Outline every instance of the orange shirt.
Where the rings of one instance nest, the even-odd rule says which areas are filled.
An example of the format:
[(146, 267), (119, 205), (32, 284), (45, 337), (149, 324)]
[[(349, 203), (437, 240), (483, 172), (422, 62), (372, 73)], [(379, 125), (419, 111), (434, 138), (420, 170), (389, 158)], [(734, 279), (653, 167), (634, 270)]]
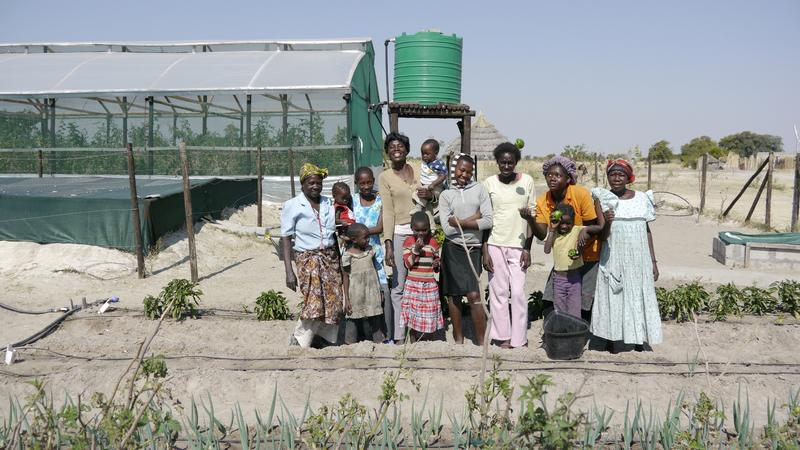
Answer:
[[(594, 202), (589, 191), (581, 186), (575, 185), (569, 185), (566, 190), (563, 202), (572, 206), (575, 210), (574, 225), (584, 225), (585, 222), (597, 219)], [(536, 201), (537, 210), (536, 219), (537, 223), (549, 224), (550, 220), (550, 216), (556, 205), (549, 190), (538, 197)], [(585, 262), (599, 261), (600, 243), (596, 238), (591, 238), (587, 244), (582, 255)]]

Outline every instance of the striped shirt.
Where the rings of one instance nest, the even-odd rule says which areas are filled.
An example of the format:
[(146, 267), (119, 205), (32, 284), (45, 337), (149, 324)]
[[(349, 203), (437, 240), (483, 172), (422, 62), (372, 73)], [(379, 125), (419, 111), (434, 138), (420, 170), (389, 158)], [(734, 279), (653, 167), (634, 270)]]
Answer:
[(428, 243), (424, 245), (419, 255), (414, 254), (413, 250), (417, 239), (413, 236), (408, 236), (404, 242), (403, 247), (403, 262), (408, 271), (406, 279), (417, 281), (426, 281), (435, 282), (433, 263), (439, 260), (439, 252), (440, 246), (432, 236)]

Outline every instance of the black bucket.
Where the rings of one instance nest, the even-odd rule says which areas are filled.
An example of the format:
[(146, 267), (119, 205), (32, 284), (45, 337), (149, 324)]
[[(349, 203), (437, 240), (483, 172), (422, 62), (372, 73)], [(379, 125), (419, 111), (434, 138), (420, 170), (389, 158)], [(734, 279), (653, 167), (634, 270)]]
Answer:
[(589, 335), (589, 323), (582, 319), (562, 312), (554, 311), (547, 316), (544, 322), (544, 345), (548, 358), (555, 360), (567, 360), (576, 359), (581, 356), (588, 341)]

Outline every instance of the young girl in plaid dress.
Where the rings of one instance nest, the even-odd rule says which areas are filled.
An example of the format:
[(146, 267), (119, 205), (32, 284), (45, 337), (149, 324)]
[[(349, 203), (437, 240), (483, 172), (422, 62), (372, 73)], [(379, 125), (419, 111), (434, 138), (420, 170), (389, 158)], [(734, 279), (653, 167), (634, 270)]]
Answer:
[(444, 324), (437, 282), (433, 273), (438, 272), (440, 265), (439, 252), (440, 246), (431, 235), (428, 215), (423, 212), (417, 212), (412, 215), (411, 226), (414, 234), (404, 241), (403, 262), (408, 271), (404, 287), (404, 291), (401, 303), (401, 325), (410, 329), (412, 339), (416, 340), (420, 338), (422, 333), (432, 333), (439, 329), (444, 328)]

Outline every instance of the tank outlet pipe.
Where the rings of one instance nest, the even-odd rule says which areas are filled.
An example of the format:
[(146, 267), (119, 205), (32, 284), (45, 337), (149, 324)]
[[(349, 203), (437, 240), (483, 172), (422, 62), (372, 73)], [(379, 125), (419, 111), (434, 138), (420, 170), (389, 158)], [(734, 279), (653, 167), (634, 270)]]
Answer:
[(385, 39), (384, 45), (385, 47), (385, 73), (386, 95), (386, 99), (387, 105), (390, 101), (389, 81), (388, 64), (388, 47), (390, 42), (395, 43), (395, 38)]

